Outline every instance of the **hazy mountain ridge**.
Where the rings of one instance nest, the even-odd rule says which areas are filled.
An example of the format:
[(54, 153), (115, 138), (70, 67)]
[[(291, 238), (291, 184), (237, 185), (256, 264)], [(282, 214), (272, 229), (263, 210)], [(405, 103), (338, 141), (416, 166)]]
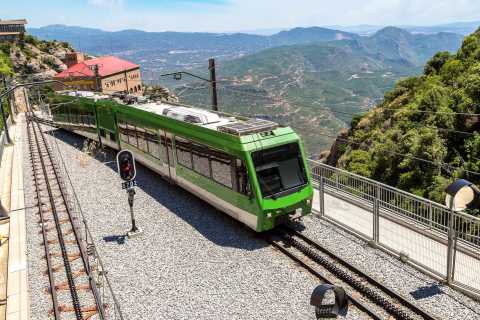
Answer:
[[(352, 40), (329, 41), (311, 44), (276, 47), (264, 50), (235, 60), (223, 62), (220, 75), (229, 81), (221, 83), (225, 89), (221, 93), (222, 107), (229, 111), (234, 111), (252, 115), (269, 115), (273, 120), (290, 125), (300, 132), (305, 140), (310, 153), (316, 154), (331, 143), (331, 137), (350, 122), (352, 114), (367, 111), (381, 99), (386, 91), (392, 88), (395, 82), (400, 78), (420, 73), (426, 60), (426, 55), (445, 50), (456, 51), (461, 43), (463, 37), (453, 34), (429, 35), (415, 35), (401, 29), (389, 27), (381, 30), (371, 37), (356, 37)], [(199, 102), (203, 104), (209, 104), (208, 91), (198, 92), (198, 88), (181, 89), (184, 101), (194, 104)]]
[(480, 172), (480, 123), (477, 115), (480, 111), (480, 29), (473, 34), (466, 37), (460, 49), (454, 54), (440, 52), (427, 62), (422, 75), (405, 79), (397, 83), (393, 89), (385, 94), (384, 101), (366, 114), (353, 119), (349, 132), (339, 138), (334, 146), (328, 159), (331, 164), (374, 179), (436, 201), (443, 201), (445, 187), (456, 178), (465, 178), (478, 185), (480, 176), (474, 172)]
[(192, 68), (204, 64), (207, 59), (212, 56), (222, 59), (232, 59), (244, 55), (260, 51), (264, 49), (282, 45), (288, 45), (340, 39), (352, 39), (359, 36), (346, 32), (322, 28), (296, 28), (289, 31), (284, 31), (270, 36), (236, 33), (232, 34), (220, 33), (154, 32), (148, 32), (137, 30), (126, 30), (111, 32), (97, 29), (59, 25), (52, 25), (39, 28), (29, 28), (28, 32), (42, 39), (66, 41), (70, 43), (79, 50), (95, 55), (113, 54), (130, 59), (137, 63), (141, 63), (145, 71), (155, 71), (177, 68)]

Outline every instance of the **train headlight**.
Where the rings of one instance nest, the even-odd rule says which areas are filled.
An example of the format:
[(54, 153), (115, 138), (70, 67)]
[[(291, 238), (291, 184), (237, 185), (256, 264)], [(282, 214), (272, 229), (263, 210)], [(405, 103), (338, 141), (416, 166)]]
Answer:
[(267, 218), (272, 218), (272, 213), (270, 212), (267, 213)]

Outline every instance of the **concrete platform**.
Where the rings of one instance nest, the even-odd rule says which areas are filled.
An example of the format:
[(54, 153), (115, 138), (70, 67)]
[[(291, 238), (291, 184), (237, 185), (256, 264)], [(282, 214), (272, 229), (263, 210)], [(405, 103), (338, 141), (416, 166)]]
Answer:
[[(443, 278), (446, 274), (447, 250), (446, 239), (429, 235), (428, 229), (418, 230), (422, 227), (410, 225), (399, 217), (395, 218), (387, 214), (381, 214), (379, 224), (379, 242), (385, 247), (397, 252), (401, 252), (429, 271), (437, 274)], [(373, 215), (372, 210), (354, 204), (330, 193), (325, 193), (325, 216), (326, 216), (354, 230), (361, 235), (371, 239), (373, 236)], [(480, 291), (480, 275), (477, 270), (480, 270), (480, 256), (472, 254), (466, 254), (458, 250), (456, 258), (454, 279), (475, 289)], [(319, 191), (315, 190), (313, 206), (314, 210), (320, 212), (320, 202)]]
[(25, 213), (23, 185), (23, 163), (22, 128), (25, 124), (25, 115), (19, 115), (16, 119), (16, 123), (10, 127), (10, 134), (13, 141), (12, 145), (5, 146), (0, 166), (1, 196), (1, 214), (3, 218), (0, 222), (0, 319), (25, 320), (30, 319), (28, 303), (27, 272), (26, 266), (27, 258), (26, 254)]

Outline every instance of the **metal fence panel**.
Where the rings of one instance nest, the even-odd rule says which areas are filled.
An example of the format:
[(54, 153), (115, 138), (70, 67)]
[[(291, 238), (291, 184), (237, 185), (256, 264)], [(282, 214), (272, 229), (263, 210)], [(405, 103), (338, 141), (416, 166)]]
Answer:
[(348, 230), (354, 232), (397, 255), (403, 257), (413, 264), (438, 276), (476, 295), (480, 295), (480, 230), (480, 219), (464, 213), (453, 213), (445, 206), (373, 180), (318, 162), (309, 160), (315, 187), (314, 209), (320, 208), (320, 214)]

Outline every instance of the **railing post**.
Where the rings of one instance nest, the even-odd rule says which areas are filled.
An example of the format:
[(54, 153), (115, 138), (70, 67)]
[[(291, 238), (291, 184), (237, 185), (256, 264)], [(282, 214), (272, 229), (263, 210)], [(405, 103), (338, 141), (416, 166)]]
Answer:
[(322, 218), (325, 214), (324, 199), (324, 177), (322, 176), (320, 177), (319, 190), (319, 202), (320, 216), (322, 216)]
[(433, 225), (433, 214), (432, 209), (433, 211), (432, 204), (433, 203), (429, 202), (428, 209), (429, 228), (432, 229)]
[(380, 203), (379, 199), (380, 193), (380, 188), (378, 185), (376, 188), (375, 197), (373, 203), (373, 243), (378, 246), (379, 238), (379, 211), (380, 211), (379, 207)]
[[(450, 209), (449, 213), (448, 228), (448, 235), (447, 258), (447, 275), (446, 279), (448, 285), (451, 285), (453, 281), (453, 265), (454, 261), (453, 257), (454, 255), (455, 239), (454, 220), (454, 213), (453, 209)], [(450, 208), (452, 208), (452, 205), (450, 205)]]
[(337, 191), (339, 188), (339, 178), (338, 171), (335, 171), (335, 175), (336, 187)]

